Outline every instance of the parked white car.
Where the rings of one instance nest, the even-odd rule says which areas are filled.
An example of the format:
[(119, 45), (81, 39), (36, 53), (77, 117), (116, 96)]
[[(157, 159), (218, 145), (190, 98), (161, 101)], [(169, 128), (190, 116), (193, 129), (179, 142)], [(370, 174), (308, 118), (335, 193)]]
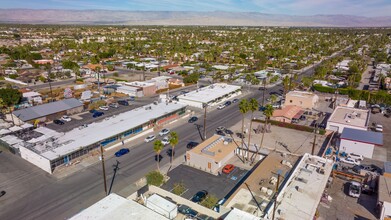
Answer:
[(225, 104), (221, 104), (216, 108), (220, 110), (225, 108), (227, 106)]
[(69, 116), (65, 115), (61, 117), (62, 122), (63, 121), (70, 122), (71, 120), (71, 118)]
[(170, 130), (165, 128), (166, 129), (164, 129), (159, 132), (159, 136), (163, 136), (168, 134), (169, 132), (170, 134)]
[(361, 161), (365, 158), (361, 155), (353, 153), (350, 153), (346, 156), (349, 158), (350, 158)]
[(101, 110), (108, 111), (109, 109), (109, 107), (107, 106), (100, 106), (99, 109)]
[(376, 124), (375, 131), (378, 132), (383, 132), (383, 126), (379, 124)]
[(360, 183), (355, 181), (351, 181), (349, 186), (349, 196), (356, 198), (360, 197), (361, 191), (361, 185)]
[(340, 161), (347, 164), (356, 165), (360, 165), (360, 161), (358, 160), (357, 160), (350, 158), (341, 158)]
[(166, 136), (162, 139), (162, 144), (164, 145), (168, 145), (170, 143), (169, 138), (170, 137)]
[(155, 135), (150, 135), (146, 137), (144, 141), (147, 143), (152, 141), (156, 138)]

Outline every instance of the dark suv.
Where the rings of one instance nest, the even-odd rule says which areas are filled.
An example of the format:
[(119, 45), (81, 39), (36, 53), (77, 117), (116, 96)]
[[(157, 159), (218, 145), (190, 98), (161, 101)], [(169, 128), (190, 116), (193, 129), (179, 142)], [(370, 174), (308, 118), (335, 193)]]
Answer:
[(105, 114), (102, 112), (97, 111), (93, 113), (93, 118), (99, 117)]
[(56, 119), (53, 121), (55, 124), (62, 125), (65, 123), (63, 121)]
[(206, 190), (204, 190), (197, 192), (191, 199), (191, 201), (195, 203), (199, 203), (201, 202), (207, 197), (208, 193)]
[(187, 146), (188, 149), (191, 149), (197, 146), (199, 143), (192, 141), (188, 143)]
[(129, 106), (129, 105), (128, 101), (124, 100), (119, 100), (118, 103), (119, 105), (128, 106)]
[(226, 101), (225, 104), (227, 106), (231, 105), (231, 101)]

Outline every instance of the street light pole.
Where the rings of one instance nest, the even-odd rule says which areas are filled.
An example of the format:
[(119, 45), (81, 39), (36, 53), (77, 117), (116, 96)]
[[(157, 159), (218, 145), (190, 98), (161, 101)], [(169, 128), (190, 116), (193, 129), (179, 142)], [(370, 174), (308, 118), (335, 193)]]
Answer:
[(106, 196), (107, 194), (107, 187), (106, 178), (105, 165), (104, 160), (103, 147), (104, 146), (100, 145), (101, 157), (102, 164), (103, 176), (104, 188)]
[(314, 154), (316, 143), (316, 138), (317, 134), (316, 136), (317, 130), (317, 124), (315, 124), (314, 133), (314, 137), (312, 149), (311, 155), (315, 155)]

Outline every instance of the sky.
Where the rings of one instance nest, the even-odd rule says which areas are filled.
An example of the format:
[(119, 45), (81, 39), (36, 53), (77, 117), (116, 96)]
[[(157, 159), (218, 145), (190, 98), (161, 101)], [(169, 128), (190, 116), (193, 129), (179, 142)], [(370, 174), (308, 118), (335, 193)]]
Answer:
[(54, 9), (74, 9), (78, 10), (95, 9), (118, 10), (141, 11), (217, 11), (240, 12), (256, 12), (272, 14), (305, 15), (320, 15), (341, 14), (363, 16), (371, 17), (378, 16), (391, 16), (391, 0), (0, 0), (0, 8)]

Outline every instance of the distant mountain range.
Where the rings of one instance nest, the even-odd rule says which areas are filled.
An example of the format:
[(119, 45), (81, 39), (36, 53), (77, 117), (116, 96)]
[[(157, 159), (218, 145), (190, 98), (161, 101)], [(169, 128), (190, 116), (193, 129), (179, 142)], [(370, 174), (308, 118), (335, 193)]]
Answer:
[(98, 25), (193, 25), (228, 26), (293, 26), (316, 27), (391, 27), (391, 16), (375, 17), (371, 17), (344, 15), (326, 15), (298, 16), (278, 14), (267, 14), (255, 12), (226, 12), (222, 11), (206, 12), (166, 11), (123, 11), (101, 10), (50, 10), (14, 9), (0, 9), (0, 23), (42, 24), (75, 24)]

